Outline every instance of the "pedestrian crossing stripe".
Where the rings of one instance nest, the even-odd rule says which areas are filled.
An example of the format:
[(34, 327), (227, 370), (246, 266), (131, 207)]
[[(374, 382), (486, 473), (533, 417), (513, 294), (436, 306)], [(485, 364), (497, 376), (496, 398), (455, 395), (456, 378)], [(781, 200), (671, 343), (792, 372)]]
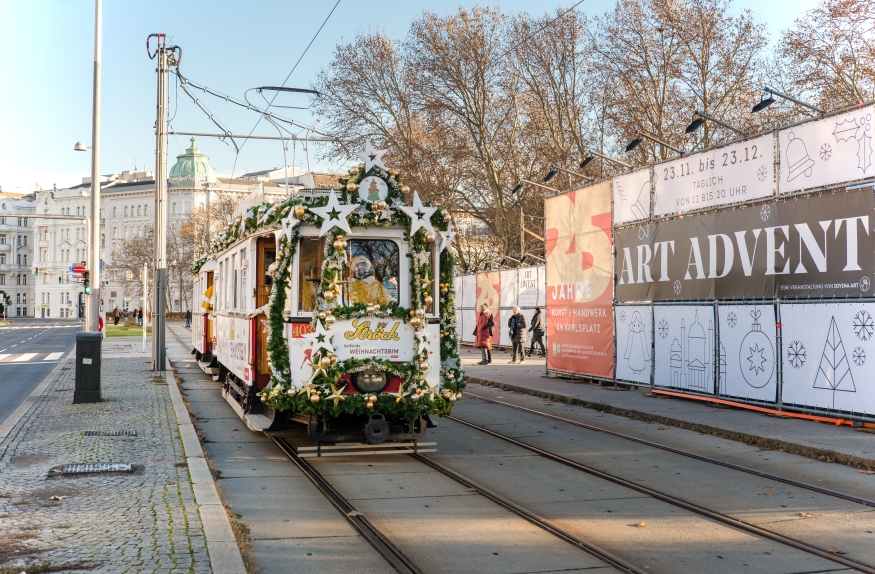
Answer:
[(51, 353), (32, 353), (10, 354), (0, 354), (0, 364), (42, 363), (51, 362), (57, 362), (64, 356), (65, 352), (55, 352)]

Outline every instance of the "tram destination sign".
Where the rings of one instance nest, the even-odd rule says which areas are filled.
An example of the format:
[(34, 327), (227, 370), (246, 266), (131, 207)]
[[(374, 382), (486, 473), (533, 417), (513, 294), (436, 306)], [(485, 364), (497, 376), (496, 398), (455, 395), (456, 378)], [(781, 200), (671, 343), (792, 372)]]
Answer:
[(871, 296), (875, 291), (871, 284), (875, 270), (875, 231), (875, 198), (872, 187), (847, 192), (761, 204), (745, 208), (715, 212), (616, 230), (616, 301), (644, 301), (764, 298), (819, 298)]
[(771, 196), (774, 191), (774, 138), (772, 133), (705, 152), (688, 156), (653, 166), (655, 195), (654, 217), (716, 207)]

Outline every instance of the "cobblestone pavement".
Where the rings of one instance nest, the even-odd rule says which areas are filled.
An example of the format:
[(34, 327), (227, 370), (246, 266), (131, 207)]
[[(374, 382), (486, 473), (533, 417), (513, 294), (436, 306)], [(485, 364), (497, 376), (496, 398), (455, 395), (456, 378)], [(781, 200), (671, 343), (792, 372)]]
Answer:
[[(164, 374), (150, 372), (149, 350), (142, 354), (139, 341), (103, 341), (102, 389), (103, 403), (72, 405), (75, 360), (67, 358), (44, 393), (0, 446), (0, 572), (26, 571), (41, 562), (45, 571), (94, 572), (210, 572), (210, 561)], [(135, 473), (60, 477), (51, 471), (56, 466), (77, 462), (133, 463)], [(135, 437), (83, 436), (86, 430), (135, 430)], [(52, 496), (67, 497), (59, 501), (50, 500)]]

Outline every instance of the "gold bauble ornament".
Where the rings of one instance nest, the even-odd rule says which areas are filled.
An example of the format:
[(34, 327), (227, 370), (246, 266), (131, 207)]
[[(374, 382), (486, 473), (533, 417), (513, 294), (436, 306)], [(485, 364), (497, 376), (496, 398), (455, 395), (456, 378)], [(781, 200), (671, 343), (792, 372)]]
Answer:
[(317, 393), (313, 393), (315, 394), (311, 394), (309, 399), (312, 404), (316, 404), (320, 402), (321, 398), (319, 394)]
[(390, 177), (395, 176), (399, 173), (394, 169), (387, 170)]
[(331, 355), (330, 358), (331, 365), (332, 365), (336, 364), (338, 360), (337, 356), (333, 355)]
[(415, 392), (416, 392), (417, 395), (421, 395), (423, 392), (424, 391), (420, 388), (417, 388)]
[(423, 318), (425, 314), (425, 313), (424, 309), (420, 308), (417, 308), (414, 312), (415, 316), (419, 318)]
[(339, 237), (334, 240), (333, 245), (334, 249), (338, 251), (342, 251), (345, 247), (345, 243), (342, 237)]
[(370, 402), (366, 402), (366, 408), (369, 409), (373, 409), (374, 407), (374, 403)]
[(320, 362), (321, 366), (326, 368), (331, 366), (332, 362), (330, 357), (328, 356), (323, 356), (320, 360)]
[(359, 171), (360, 171), (364, 170), (365, 164), (363, 163), (359, 163), (357, 166)]
[(462, 393), (460, 392), (456, 394), (456, 398), (457, 400), (461, 400), (462, 398)]
[(348, 173), (350, 176), (354, 176), (358, 174), (359, 170), (358, 167), (351, 167), (350, 169), (349, 167)]
[(346, 185), (346, 190), (349, 192), (355, 192), (358, 188), (359, 187), (355, 182), (351, 181), (349, 181)]
[(448, 374), (449, 374), (450, 377), (454, 377), (455, 373), (455, 371), (454, 370), (450, 370)]
[(381, 200), (376, 203), (378, 211), (383, 211), (387, 208), (387, 204), (385, 200)]
[(372, 305), (367, 305), (366, 308), (366, 314), (371, 315), (375, 314), (374, 313), (374, 306)]
[(367, 401), (372, 402), (372, 403), (376, 402), (378, 398), (375, 394), (372, 394), (367, 397)]
[(323, 311), (319, 313), (318, 316), (320, 320), (325, 320), (327, 316), (326, 312)]
[(448, 399), (453, 395), (448, 391), (447, 391), (442, 394), (443, 398)]
[(299, 205), (294, 208), (294, 214), (296, 218), (300, 218), (303, 217), (307, 210), (307, 207), (300, 205)]
[(381, 309), (381, 307), (380, 305), (375, 303), (374, 305), (373, 303), (374, 313), (378, 313)]
[(442, 219), (446, 221), (449, 220), (449, 214), (448, 210), (444, 209), (441, 209), (440, 212)]
[(417, 317), (414, 317), (409, 320), (409, 324), (415, 328), (419, 326), (421, 323), (421, 319)]
[(282, 208), (282, 206), (280, 205), (275, 205), (273, 208), (273, 209), (275, 212), (279, 212)]
[(409, 400), (410, 398), (411, 402), (416, 403), (421, 399), (421, 396), (418, 394), (414, 394), (409, 397)]
[(409, 316), (412, 318), (416, 316), (416, 315), (415, 311), (411, 309), (409, 312)]
[(327, 315), (324, 320), (326, 325), (330, 327), (336, 322), (336, 318), (332, 315)]
[(267, 399), (266, 396), (262, 395), (261, 398), (261, 402), (266, 402)]
[(444, 285), (442, 286), (441, 286), (440, 290), (442, 294), (447, 294), (449, 290), (448, 286)]
[(434, 300), (430, 295), (426, 295), (424, 298), (424, 302), (426, 306), (431, 306)]
[(326, 315), (330, 316), (331, 314), (332, 316), (332, 310), (329, 309), (325, 311)]
[(402, 185), (401, 189), (402, 193), (406, 194), (410, 192), (410, 190), (409, 186), (405, 185)]
[(432, 243), (436, 240), (436, 236), (434, 233), (428, 232), (425, 236), (425, 241), (428, 243)]
[(330, 291), (325, 291), (323, 294), (324, 299), (327, 301), (332, 301), (334, 297), (334, 292), (329, 290)]

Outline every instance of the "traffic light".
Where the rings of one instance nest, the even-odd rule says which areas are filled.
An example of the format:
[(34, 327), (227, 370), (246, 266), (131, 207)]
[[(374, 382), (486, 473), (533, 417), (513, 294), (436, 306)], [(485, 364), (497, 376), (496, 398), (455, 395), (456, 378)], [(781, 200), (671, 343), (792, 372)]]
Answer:
[(62, 276), (59, 275), (58, 279), (58, 283), (61, 284), (62, 282)]
[(90, 272), (86, 270), (83, 274), (83, 281), (84, 291), (85, 295), (90, 294), (91, 290), (90, 283)]
[(35, 269), (35, 276), (38, 277), (39, 275), (39, 269), (37, 266)]

